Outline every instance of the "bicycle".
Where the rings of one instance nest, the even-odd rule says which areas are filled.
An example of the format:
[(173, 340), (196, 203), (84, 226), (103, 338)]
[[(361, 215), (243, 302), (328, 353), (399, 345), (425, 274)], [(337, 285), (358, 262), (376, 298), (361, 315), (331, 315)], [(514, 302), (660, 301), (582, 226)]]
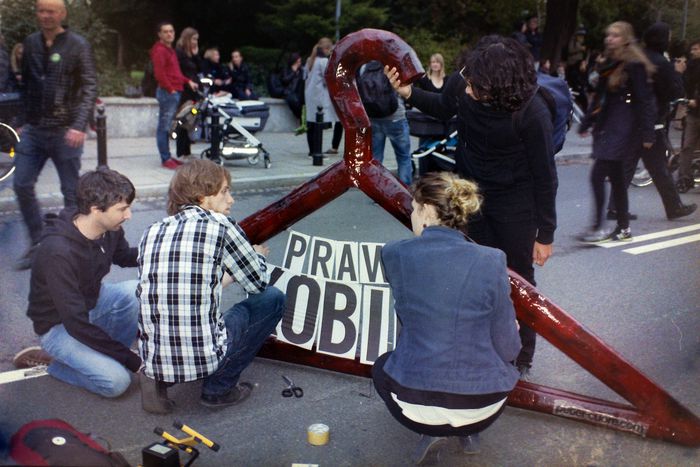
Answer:
[(6, 124), (0, 122), (0, 182), (4, 181), (12, 175), (15, 170), (15, 149), (20, 140), (18, 133), (13, 128)]
[[(680, 149), (676, 150), (670, 140), (669, 135), (670, 124), (680, 105), (686, 105), (689, 99), (681, 98), (670, 102), (667, 123), (655, 126), (656, 130), (664, 130), (662, 134), (662, 139), (665, 149), (668, 171), (673, 174), (679, 168)], [(653, 180), (648, 172), (645, 168), (641, 159), (638, 163), (631, 184), (637, 187), (644, 187), (652, 184)], [(692, 162), (693, 176), (696, 184), (700, 184), (700, 153)]]

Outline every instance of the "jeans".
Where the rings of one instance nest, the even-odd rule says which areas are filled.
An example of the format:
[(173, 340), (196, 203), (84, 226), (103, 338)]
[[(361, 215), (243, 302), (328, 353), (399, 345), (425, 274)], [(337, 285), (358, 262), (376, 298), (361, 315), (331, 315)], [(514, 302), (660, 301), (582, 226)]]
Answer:
[(398, 167), (398, 177), (405, 185), (410, 185), (412, 180), (412, 171), (409, 126), (406, 118), (395, 121), (379, 119), (371, 119), (372, 137), (372, 151), (374, 159), (383, 163), (385, 140), (388, 136), (395, 153)]
[(38, 178), (47, 160), (51, 159), (58, 173), (61, 191), (63, 195), (65, 207), (75, 207), (77, 203), (76, 191), (81, 163), (82, 145), (76, 148), (69, 147), (64, 139), (67, 128), (51, 128), (26, 125), (21, 134), (21, 140), (17, 147), (14, 180), (14, 189), (23, 219), (28, 229), (32, 244), (36, 243), (40, 240), (43, 224), (40, 208), (36, 197), (35, 186)]
[[(41, 337), (41, 346), (54, 360), (48, 367), (48, 374), (71, 385), (77, 386), (104, 397), (117, 397), (127, 390), (131, 381), (130, 371), (114, 359), (78, 341), (67, 332), (63, 324), (53, 327)], [(136, 294), (137, 281), (133, 280), (112, 284), (102, 284), (96, 305), (89, 313), (90, 322), (103, 330), (113, 339), (128, 347), (135, 341), (137, 335), (139, 304)]]
[(216, 371), (204, 379), (202, 389), (202, 394), (208, 396), (225, 396), (235, 387), (243, 370), (250, 364), (262, 346), (267, 337), (271, 334), (285, 312), (286, 295), (275, 287), (269, 287), (260, 294), (250, 294), (248, 298), (235, 305), (223, 314), (225, 324), (227, 332), (227, 352)]
[(167, 161), (171, 156), (169, 144), (171, 123), (177, 111), (181, 93), (177, 92), (171, 94), (159, 87), (156, 89), (156, 96), (159, 106), (159, 117), (156, 135), (157, 146), (162, 162)]

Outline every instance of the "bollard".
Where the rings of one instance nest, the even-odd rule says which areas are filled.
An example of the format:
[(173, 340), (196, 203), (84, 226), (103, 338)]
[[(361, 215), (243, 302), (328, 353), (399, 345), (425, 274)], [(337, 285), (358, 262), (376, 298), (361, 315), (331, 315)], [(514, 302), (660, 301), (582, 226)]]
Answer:
[(323, 130), (331, 126), (331, 123), (324, 123), (324, 116), (322, 107), (318, 105), (315, 120), (316, 131), (314, 133), (314, 137), (312, 141), (312, 150), (313, 166), (323, 166), (322, 140)]
[(108, 167), (107, 160), (107, 145), (106, 124), (105, 105), (101, 102), (97, 102), (96, 107), (95, 128), (97, 139), (97, 167)]
[(220, 153), (222, 136), (223, 130), (220, 123), (220, 115), (216, 106), (211, 107), (211, 117), (210, 132), (211, 142), (209, 159), (217, 163), (221, 163)]

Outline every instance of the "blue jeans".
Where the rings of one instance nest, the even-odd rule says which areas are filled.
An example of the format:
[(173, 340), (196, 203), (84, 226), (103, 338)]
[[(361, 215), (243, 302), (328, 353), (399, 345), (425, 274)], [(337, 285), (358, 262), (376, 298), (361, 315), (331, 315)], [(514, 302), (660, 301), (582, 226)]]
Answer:
[(170, 129), (171, 123), (177, 111), (181, 93), (177, 92), (171, 94), (159, 87), (156, 89), (156, 96), (159, 106), (159, 117), (156, 135), (157, 146), (162, 162), (167, 161), (171, 156), (169, 143), (170, 139)]
[(412, 180), (412, 172), (410, 138), (408, 122), (406, 118), (395, 121), (379, 119), (371, 119), (372, 137), (372, 151), (374, 159), (383, 162), (384, 154), (385, 140), (388, 136), (395, 153), (398, 167), (398, 177), (405, 185), (410, 185)]
[(38, 127), (31, 125), (25, 125), (21, 134), (21, 140), (17, 147), (13, 185), (22, 216), (29, 232), (32, 243), (36, 243), (40, 240), (43, 224), (40, 208), (36, 197), (35, 186), (38, 178), (47, 160), (51, 159), (58, 173), (61, 191), (63, 195), (65, 207), (73, 207), (77, 205), (76, 189), (81, 164), (82, 146), (76, 148), (70, 147), (66, 144), (64, 139), (67, 129), (61, 128)]
[[(52, 327), (41, 339), (42, 348), (55, 359), (48, 367), (48, 374), (69, 384), (80, 387), (104, 397), (117, 397), (127, 390), (131, 381), (130, 371), (114, 359), (85, 345), (69, 335), (63, 324)], [(113, 339), (128, 347), (135, 341), (137, 335), (139, 304), (135, 294), (138, 281), (133, 280), (112, 284), (102, 284), (96, 305), (89, 313), (90, 322), (103, 330)]]
[(286, 295), (275, 287), (268, 287), (265, 291), (259, 294), (250, 294), (248, 298), (235, 305), (223, 314), (228, 336), (227, 341), (227, 352), (216, 371), (204, 379), (202, 390), (202, 395), (213, 396), (223, 396), (229, 393), (236, 385), (242, 372), (252, 361), (260, 349), (266, 338), (271, 334), (285, 312)]

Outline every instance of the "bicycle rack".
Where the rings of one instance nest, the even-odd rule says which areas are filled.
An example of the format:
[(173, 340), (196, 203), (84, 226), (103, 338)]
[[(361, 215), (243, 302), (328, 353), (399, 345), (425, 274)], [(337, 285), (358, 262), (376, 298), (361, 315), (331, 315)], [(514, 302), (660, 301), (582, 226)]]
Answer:
[[(518, 318), (633, 405), (625, 405), (523, 381), (519, 381), (508, 400), (509, 405), (576, 420), (599, 426), (690, 446), (700, 446), (700, 420), (659, 386), (624, 359), (611, 348), (514, 272), (509, 271), (513, 298)], [(253, 243), (261, 243), (333, 200), (352, 187), (357, 187), (410, 229), (411, 197), (404, 185), (379, 163), (371, 158), (371, 126), (358, 94), (354, 79), (356, 72), (363, 63), (375, 59), (398, 69), (402, 83), (410, 83), (419, 78), (423, 70), (413, 50), (395, 34), (381, 30), (365, 29), (348, 35), (338, 42), (330, 58), (325, 76), (336, 111), (346, 131), (344, 159), (337, 162), (281, 199), (243, 220), (241, 225)], [(260, 352), (260, 356), (362, 376), (369, 376), (371, 367), (355, 361), (316, 353), (280, 342), (270, 338)]]

